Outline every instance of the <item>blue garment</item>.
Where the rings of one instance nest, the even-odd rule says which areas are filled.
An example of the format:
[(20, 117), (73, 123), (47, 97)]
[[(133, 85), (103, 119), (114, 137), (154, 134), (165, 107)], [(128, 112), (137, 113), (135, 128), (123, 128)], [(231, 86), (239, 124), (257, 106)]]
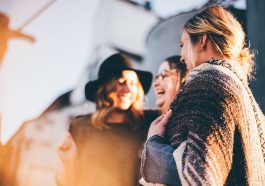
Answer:
[(167, 144), (166, 145), (165, 139), (157, 135), (154, 135), (146, 142), (143, 150), (142, 155), (141, 172), (143, 177), (147, 182), (164, 184), (167, 185), (173, 185), (171, 186), (181, 185), (177, 170), (175, 161), (173, 155), (174, 150), (175, 150), (171, 145)]

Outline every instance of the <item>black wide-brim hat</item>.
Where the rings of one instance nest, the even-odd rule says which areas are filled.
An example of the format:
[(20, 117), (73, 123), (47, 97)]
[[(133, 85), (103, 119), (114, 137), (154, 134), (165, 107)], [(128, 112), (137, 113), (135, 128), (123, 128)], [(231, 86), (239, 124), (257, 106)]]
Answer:
[(88, 82), (85, 87), (85, 95), (87, 99), (94, 102), (95, 100), (97, 91), (100, 85), (109, 81), (114, 77), (118, 77), (121, 76), (123, 70), (130, 70), (135, 71), (137, 75), (140, 82), (143, 88), (145, 94), (147, 94), (151, 86), (152, 82), (152, 74), (151, 72), (139, 70), (132, 68), (126, 57), (120, 54), (113, 54), (105, 60), (104, 60), (99, 69), (98, 75), (98, 79), (93, 81)]

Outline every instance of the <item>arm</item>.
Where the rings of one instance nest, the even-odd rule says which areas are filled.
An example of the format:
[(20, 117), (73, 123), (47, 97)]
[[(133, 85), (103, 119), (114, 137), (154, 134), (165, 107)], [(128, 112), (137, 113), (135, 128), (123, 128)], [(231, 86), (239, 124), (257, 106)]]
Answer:
[(60, 166), (56, 176), (56, 180), (57, 186), (71, 186), (75, 184), (76, 182), (75, 158), (77, 153), (77, 148), (75, 143), (70, 133), (68, 131), (64, 138), (62, 143), (58, 146), (57, 150), (60, 161)]
[(208, 144), (207, 140), (202, 140), (197, 134), (193, 133), (188, 138), (188, 140), (182, 142), (177, 149), (173, 153), (177, 168), (180, 180), (182, 185), (225, 185), (227, 177), (232, 165), (232, 149), (228, 149), (230, 145), (225, 148), (224, 143), (215, 144)]
[(149, 182), (155, 183), (159, 183), (169, 185), (180, 185), (180, 184), (176, 167), (175, 161), (173, 155), (173, 153), (175, 149), (170, 145), (166, 144), (165, 139), (158, 135), (153, 135), (155, 136), (150, 137), (148, 141), (146, 143), (143, 150), (142, 156), (142, 160), (141, 171), (144, 179)]
[(234, 143), (235, 123), (236, 121), (233, 115), (241, 109), (238, 104), (234, 93), (235, 89), (229, 89), (225, 83), (226, 81), (221, 82), (218, 76), (211, 71), (197, 77), (184, 86), (182, 91), (173, 102), (171, 108), (173, 110), (173, 114), (169, 121), (168, 125), (167, 136), (171, 144), (176, 150), (174, 153), (175, 160), (182, 185), (224, 185), (232, 166), (233, 145)]
[(25, 39), (31, 42), (35, 42), (36, 41), (34, 37), (30, 35), (23, 33), (19, 31), (13, 31), (9, 30), (8, 35), (11, 39), (12, 38)]
[(171, 110), (164, 115), (162, 115), (152, 122), (148, 134), (148, 139), (144, 147), (142, 155), (141, 171), (144, 179), (149, 182), (155, 183), (159, 183), (169, 185), (179, 185), (179, 181), (175, 162), (173, 156), (173, 151), (174, 151), (173, 147), (166, 143), (163, 137), (168, 119), (172, 114)]

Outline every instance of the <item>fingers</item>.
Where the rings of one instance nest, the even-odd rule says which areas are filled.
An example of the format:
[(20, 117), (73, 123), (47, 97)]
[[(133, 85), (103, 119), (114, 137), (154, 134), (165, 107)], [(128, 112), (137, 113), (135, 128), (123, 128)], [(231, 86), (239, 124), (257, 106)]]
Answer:
[(72, 143), (72, 139), (73, 140), (71, 135), (68, 131), (65, 135), (63, 140), (61, 144), (59, 144), (58, 149), (58, 150), (65, 151), (69, 149), (70, 149)]
[(160, 120), (161, 121), (156, 124), (159, 125), (162, 127), (166, 126), (167, 122), (168, 124), (168, 119), (170, 118), (172, 114), (172, 110), (170, 109), (167, 113), (162, 116), (164, 117)]
[(158, 135), (162, 137), (163, 137), (166, 129), (166, 125), (168, 122), (168, 120), (172, 114), (172, 110), (169, 110), (166, 114), (162, 115), (152, 122), (152, 123), (149, 129), (147, 139), (148, 139), (154, 135)]
[(166, 113), (164, 118), (162, 118), (167, 120), (172, 116), (172, 112), (173, 113), (171, 109), (169, 109), (167, 113)]
[(67, 136), (60, 148), (61, 150), (65, 150), (64, 151), (69, 149), (71, 145), (70, 137), (68, 136)]
[(77, 147), (70, 133), (69, 132), (65, 135), (64, 139), (60, 145), (58, 146), (57, 151), (58, 156), (63, 167), (68, 166), (73, 162), (75, 157), (77, 153)]
[(155, 119), (152, 123), (152, 125), (156, 125), (158, 123), (163, 119), (164, 115), (163, 113), (162, 115), (161, 115)]
[(31, 37), (29, 40), (34, 43), (36, 40), (34, 37)]

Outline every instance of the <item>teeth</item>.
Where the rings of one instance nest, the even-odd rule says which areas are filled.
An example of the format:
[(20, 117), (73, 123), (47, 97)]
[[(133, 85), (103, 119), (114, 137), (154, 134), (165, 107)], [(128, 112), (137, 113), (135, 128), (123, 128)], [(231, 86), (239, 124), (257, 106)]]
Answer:
[(166, 92), (164, 91), (160, 90), (162, 91), (157, 91), (156, 94), (164, 94)]
[(121, 99), (130, 99), (132, 97), (130, 96), (120, 96)]

